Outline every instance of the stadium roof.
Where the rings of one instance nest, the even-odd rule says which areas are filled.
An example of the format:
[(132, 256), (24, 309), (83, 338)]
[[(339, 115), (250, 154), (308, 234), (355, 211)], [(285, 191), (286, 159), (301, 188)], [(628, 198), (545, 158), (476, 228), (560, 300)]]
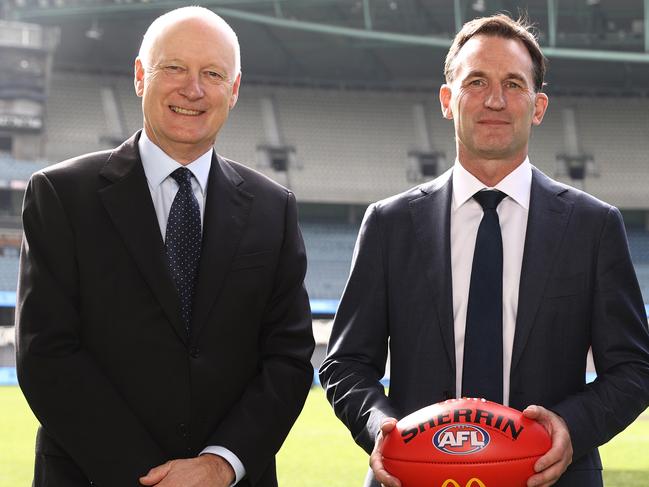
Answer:
[[(246, 82), (295, 85), (392, 89), (435, 90), (442, 81), (442, 63), (456, 29), (466, 20), (502, 11), (516, 15), (525, 12), (537, 26), (542, 46), (550, 60), (548, 91), (575, 94), (649, 94), (649, 22), (643, 21), (649, 10), (649, 0), (618, 0), (614, 3), (601, 0), (532, 0), (521, 2), (505, 0), (206, 0), (198, 3), (212, 9), (228, 20), (239, 35), (242, 48), (244, 78)], [(132, 72), (132, 64), (142, 34), (152, 19), (167, 10), (186, 4), (178, 1), (92, 0), (1, 0), (3, 7), (0, 11), (3, 18), (60, 27), (61, 39), (55, 57), (55, 69), (127, 74)]]

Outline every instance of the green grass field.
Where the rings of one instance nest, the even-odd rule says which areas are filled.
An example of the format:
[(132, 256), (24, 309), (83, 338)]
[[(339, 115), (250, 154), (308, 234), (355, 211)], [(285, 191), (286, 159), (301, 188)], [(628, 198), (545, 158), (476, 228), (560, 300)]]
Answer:
[[(278, 457), (279, 484), (283, 487), (352, 487), (361, 485), (366, 472), (367, 455), (354, 444), (348, 432), (335, 417), (320, 389), (312, 389), (304, 410), (288, 438)], [(34, 438), (37, 423), (17, 387), (0, 387), (0, 487), (26, 487), (31, 484)], [(605, 470), (606, 487), (648, 487), (649, 480), (649, 409), (633, 424), (601, 449)]]

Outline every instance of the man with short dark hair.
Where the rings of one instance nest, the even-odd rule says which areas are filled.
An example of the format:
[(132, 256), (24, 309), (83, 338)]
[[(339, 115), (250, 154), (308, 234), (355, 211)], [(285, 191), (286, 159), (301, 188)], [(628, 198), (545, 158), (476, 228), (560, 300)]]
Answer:
[[(597, 448), (625, 428), (649, 405), (649, 336), (641, 295), (629, 255), (621, 214), (615, 208), (573, 188), (554, 181), (532, 166), (527, 155), (531, 128), (541, 123), (549, 101), (542, 89), (546, 63), (537, 42), (525, 24), (501, 15), (469, 21), (456, 36), (445, 63), (446, 82), (438, 92), (444, 118), (454, 121), (457, 157), (454, 167), (435, 180), (368, 207), (355, 250), (351, 273), (335, 321), (327, 355), (319, 375), (338, 417), (348, 426), (356, 442), (370, 454), (371, 473), (365, 484), (398, 487), (401, 483), (382, 467), (383, 437), (393, 429), (397, 419), (425, 406), (454, 397), (483, 397), (524, 411), (525, 415), (540, 422), (551, 435), (552, 447), (536, 464), (527, 486), (597, 487), (602, 485), (601, 464)], [(598, 376), (594, 382), (585, 384), (586, 358), (591, 346)], [(390, 353), (390, 388), (387, 398), (380, 380), (384, 373), (388, 349)]]
[(34, 174), (26, 192), (23, 215), (24, 231), (17, 309), (17, 368), (20, 385), (41, 426), (36, 441), (35, 487), (126, 487), (276, 486), (275, 456), (303, 405), (313, 378), (310, 357), (314, 347), (308, 299), (303, 283), (307, 263), (293, 193), (254, 171), (214, 153), (213, 142), (237, 101), (241, 77), (237, 36), (222, 18), (202, 7), (185, 7), (156, 18), (145, 35), (135, 66), (135, 91), (142, 99), (144, 128), (116, 149), (77, 157)]

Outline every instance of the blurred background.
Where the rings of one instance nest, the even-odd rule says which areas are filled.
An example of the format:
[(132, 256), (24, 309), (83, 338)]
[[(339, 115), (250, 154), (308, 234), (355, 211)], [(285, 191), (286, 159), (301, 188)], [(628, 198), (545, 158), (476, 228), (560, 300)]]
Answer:
[[(197, 2), (223, 16), (237, 32), (241, 43), (243, 78), (239, 102), (216, 143), (218, 153), (251, 166), (292, 189), (298, 198), (301, 224), (310, 260), (306, 283), (310, 295), (318, 346), (313, 361), (317, 368), (323, 357), (332, 317), (345, 284), (358, 228), (367, 204), (438, 176), (454, 163), (455, 153), (452, 124), (442, 118), (436, 93), (443, 82), (443, 59), (455, 33), (466, 20), (499, 12), (530, 17), (549, 62), (546, 91), (551, 101), (544, 123), (533, 131), (530, 153), (532, 163), (551, 176), (582, 189), (620, 208), (626, 223), (631, 252), (645, 301), (649, 301), (649, 0), (219, 0)], [(15, 384), (13, 324), (21, 233), (21, 204), (27, 181), (35, 170), (79, 154), (114, 147), (141, 127), (142, 115), (132, 82), (133, 61), (147, 25), (162, 12), (188, 3), (165, 0), (0, 0), (0, 384)]]
[[(502, 0), (213, 0), (200, 3), (222, 15), (240, 36), (243, 76), (240, 100), (217, 141), (217, 152), (255, 168), (295, 191), (310, 263), (306, 281), (315, 318), (320, 345), (313, 362), (320, 364), (331, 318), (344, 287), (358, 227), (368, 203), (399, 192), (442, 173), (454, 163), (455, 153), (452, 124), (441, 117), (437, 96), (445, 54), (456, 31), (466, 20), (499, 12), (531, 18), (550, 64), (546, 88), (551, 103), (543, 124), (534, 130), (530, 152), (532, 163), (555, 178), (587, 191), (623, 210), (629, 242), (645, 301), (649, 303), (649, 22), (649, 0), (536, 0), (525, 2)], [(0, 9), (0, 367), (5, 381), (12, 381), (14, 308), (21, 229), (20, 212), (24, 189), (30, 174), (44, 166), (87, 152), (114, 147), (142, 126), (141, 108), (133, 90), (132, 70), (142, 34), (154, 17), (185, 2), (112, 0), (1, 0)]]

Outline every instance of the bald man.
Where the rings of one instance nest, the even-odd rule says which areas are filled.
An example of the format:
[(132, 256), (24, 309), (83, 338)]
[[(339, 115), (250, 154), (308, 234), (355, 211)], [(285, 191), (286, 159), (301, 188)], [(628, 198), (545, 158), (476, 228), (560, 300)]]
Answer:
[(86, 155), (57, 164), (33, 175), (26, 193), (23, 216), (24, 230), (17, 308), (17, 364), (20, 386), (41, 425), (37, 433), (34, 485), (70, 487), (94, 485), (101, 487), (155, 486), (277, 486), (274, 457), (303, 406), (313, 375), (310, 359), (313, 347), (308, 298), (303, 285), (306, 263), (303, 242), (297, 224), (295, 199), (291, 192), (245, 166), (216, 155), (212, 145), (238, 98), (241, 75), (237, 36), (219, 16), (201, 7), (186, 7), (169, 12), (155, 20), (146, 32), (135, 65), (135, 91), (142, 100), (144, 128), (114, 150)]

